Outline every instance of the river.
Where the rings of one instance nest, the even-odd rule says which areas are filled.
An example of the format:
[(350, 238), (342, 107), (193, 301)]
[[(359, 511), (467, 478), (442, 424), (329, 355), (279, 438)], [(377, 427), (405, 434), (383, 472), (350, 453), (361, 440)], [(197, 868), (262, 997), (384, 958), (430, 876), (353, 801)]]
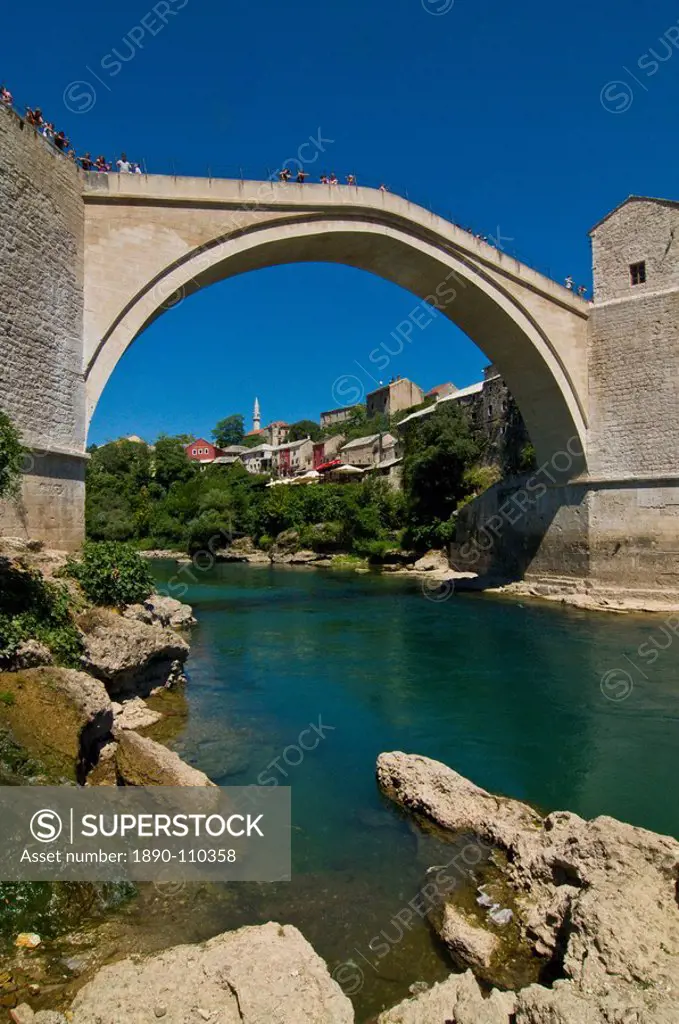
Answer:
[[(478, 595), (452, 595), (438, 602), (424, 597), (419, 581), (398, 577), (234, 565), (195, 573), (183, 600), (193, 604), (199, 624), (193, 632), (187, 693), (190, 717), (173, 747), (220, 785), (289, 783), (293, 800), (293, 882), (274, 886), (236, 885), (211, 894), (205, 932), (273, 919), (297, 925), (329, 965), (355, 1003), (360, 1022), (406, 995), (412, 982), (442, 979), (450, 966), (419, 915), (396, 917), (421, 888), (426, 866), (436, 861), (436, 839), (418, 839), (411, 825), (380, 797), (374, 782), (374, 763), (380, 751), (403, 750), (439, 759), (483, 787), (533, 803), (543, 809), (566, 809), (588, 817), (604, 813), (679, 838), (679, 799), (674, 783), (679, 732), (679, 641), (661, 618), (593, 614), (546, 604), (512, 602)], [(160, 584), (190, 578), (164, 562), (155, 566)], [(182, 941), (179, 923), (168, 939)]]

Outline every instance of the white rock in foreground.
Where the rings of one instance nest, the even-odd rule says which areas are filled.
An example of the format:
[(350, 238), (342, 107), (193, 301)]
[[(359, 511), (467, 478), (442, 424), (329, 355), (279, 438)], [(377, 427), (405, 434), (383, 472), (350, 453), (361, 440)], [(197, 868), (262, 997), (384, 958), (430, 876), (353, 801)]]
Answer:
[(423, 757), (396, 752), (379, 755), (377, 766), (378, 782), (385, 793), (398, 804), (455, 833), (469, 833), (508, 855), (503, 875), (515, 892), (522, 935), (550, 964), (559, 980), (552, 989), (533, 984), (517, 993), (516, 1024), (675, 1024), (679, 1021), (679, 842), (604, 816), (588, 821), (568, 812), (555, 812), (543, 818), (521, 802), (491, 795), (441, 763)]
[(157, 1020), (156, 1008), (164, 1010), (160, 1017), (164, 1024), (211, 1021), (215, 1024), (354, 1024), (354, 1015), (351, 1003), (331, 977), (325, 964), (295, 927), (270, 923), (257, 927), (248, 927), (218, 936), (204, 944), (178, 946), (139, 963), (128, 959), (102, 969), (78, 994), (72, 1006), (72, 1024), (115, 1024)]

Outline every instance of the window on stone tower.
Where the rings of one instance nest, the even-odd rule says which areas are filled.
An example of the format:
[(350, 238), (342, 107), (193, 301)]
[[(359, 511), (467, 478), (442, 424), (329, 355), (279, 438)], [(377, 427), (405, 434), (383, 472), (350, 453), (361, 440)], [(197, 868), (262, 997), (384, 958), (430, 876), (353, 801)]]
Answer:
[(646, 283), (646, 268), (645, 261), (630, 264), (630, 275), (631, 285), (634, 286), (641, 284)]

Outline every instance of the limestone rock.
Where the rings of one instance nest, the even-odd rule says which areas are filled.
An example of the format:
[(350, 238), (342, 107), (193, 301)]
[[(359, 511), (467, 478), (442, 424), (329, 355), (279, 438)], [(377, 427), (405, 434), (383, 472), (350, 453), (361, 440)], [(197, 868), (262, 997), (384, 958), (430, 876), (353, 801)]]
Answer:
[(16, 671), (53, 664), (52, 654), (46, 646), (34, 639), (30, 639), (21, 643), (11, 657), (7, 659), (0, 659), (0, 670)]
[(146, 786), (187, 786), (206, 787), (214, 785), (205, 774), (193, 768), (181, 760), (178, 755), (153, 740), (143, 737), (132, 731), (121, 730), (118, 735), (118, 746), (116, 757), (118, 775), (127, 785)]
[(197, 624), (191, 607), (171, 597), (154, 594), (141, 604), (130, 605), (122, 612), (125, 618), (135, 619), (150, 625), (160, 625), (167, 628), (178, 629), (184, 629)]
[(86, 784), (90, 786), (118, 786), (117, 762), (117, 743), (113, 742), (108, 742), (100, 751), (97, 763), (87, 776)]
[(201, 1020), (232, 1024), (353, 1024), (354, 1016), (351, 1003), (328, 973), (326, 966), (296, 928), (269, 923), (258, 927), (247, 927), (217, 936), (201, 946), (178, 946), (139, 963), (128, 959), (102, 969), (77, 995), (72, 1007), (72, 1024), (119, 1024), (123, 1021), (156, 1020), (156, 1007), (164, 1009), (163, 1024), (182, 1024)]
[(436, 570), (449, 570), (450, 567), (446, 553), (440, 550), (430, 550), (422, 557), (414, 563), (414, 570), (418, 572), (428, 572)]
[(377, 1024), (450, 1024), (509, 1024), (515, 1005), (514, 993), (502, 993), (494, 989), (488, 998), (484, 997), (471, 971), (461, 975), (454, 975), (413, 998), (406, 1000), (379, 1016)]
[(113, 728), (114, 734), (119, 730), (136, 730), (146, 728), (155, 724), (163, 718), (162, 714), (149, 708), (140, 697), (134, 697), (119, 704), (113, 703), (114, 717), (114, 724)]
[(436, 918), (436, 929), (440, 937), (447, 947), (455, 963), (464, 969), (471, 968), (483, 974), (491, 965), (493, 958), (498, 952), (499, 942), (495, 935), (470, 919), (465, 913), (449, 902), (445, 903), (429, 916)]
[(67, 770), (74, 772), (78, 781), (83, 781), (85, 773), (96, 761), (102, 740), (110, 733), (113, 723), (113, 713), (110, 699), (103, 684), (85, 673), (65, 668), (41, 667), (15, 673), (3, 673), (2, 689), (12, 695), (13, 703), (2, 708), (2, 716), (8, 723), (18, 743), (37, 756), (56, 760)]
[(290, 564), (296, 565), (297, 564), (308, 564), (317, 562), (323, 557), (314, 551), (306, 550), (300, 550), (290, 556)]
[(167, 686), (177, 676), (177, 666), (183, 666), (189, 652), (189, 645), (171, 629), (154, 626), (107, 611), (101, 611), (84, 635), (83, 667), (105, 683), (111, 694), (147, 695), (158, 687)]
[(279, 533), (269, 552), (269, 557), (272, 562), (281, 562), (290, 561), (287, 557), (292, 555), (298, 551), (300, 546), (300, 541), (299, 532), (294, 529), (289, 529)]
[(679, 842), (604, 816), (588, 821), (568, 812), (554, 812), (543, 819), (521, 802), (492, 796), (439, 762), (394, 752), (378, 758), (378, 780), (384, 791), (399, 804), (456, 833), (469, 833), (507, 854), (506, 860), (496, 860), (497, 869), (514, 892), (520, 936), (539, 953), (551, 957), (550, 968), (562, 979), (551, 989), (532, 984), (517, 995), (516, 1024), (622, 1024), (629, 1019), (640, 1024), (666, 1024), (675, 1019), (679, 988), (679, 885)]
[(68, 1024), (68, 1020), (66, 1016), (60, 1012), (49, 1010), (45, 1010), (36, 1012), (34, 1019), (34, 1024)]

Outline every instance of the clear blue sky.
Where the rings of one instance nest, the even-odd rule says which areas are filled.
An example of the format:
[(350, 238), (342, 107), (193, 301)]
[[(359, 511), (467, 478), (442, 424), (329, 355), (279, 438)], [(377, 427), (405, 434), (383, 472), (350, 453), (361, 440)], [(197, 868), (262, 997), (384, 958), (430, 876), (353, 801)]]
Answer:
[[(355, 172), (363, 183), (385, 183), (479, 231), (512, 239), (505, 247), (561, 281), (567, 273), (590, 285), (589, 227), (630, 192), (677, 198), (679, 53), (662, 35), (679, 36), (679, 8), (667, 0), (646, 4), (623, 0), (557, 5), (529, 0), (351, 0), (330, 4), (312, 0), (166, 0), (173, 12), (164, 28), (147, 0), (119, 0), (114, 4), (36, 2), (27, 7), (12, 2), (3, 9), (0, 72), (19, 102), (38, 106), (71, 136), (77, 149), (144, 160), (150, 171), (235, 176), (265, 177), (320, 128), (329, 145), (326, 171)], [(162, 431), (208, 434), (217, 418), (241, 410), (249, 419), (254, 395), (259, 395), (265, 420), (311, 417), (334, 405), (332, 383), (342, 374), (355, 374), (369, 391), (374, 382), (356, 365), (369, 366), (367, 356), (417, 304), (412, 295), (352, 268), (310, 265), (275, 268), (213, 286), (166, 314), (135, 342), (114, 373), (97, 410), (89, 440), (98, 442), (133, 431), (151, 439)], [(439, 318), (384, 372), (410, 376), (426, 388), (447, 379), (463, 385), (477, 379), (486, 359), (453, 325)]]

